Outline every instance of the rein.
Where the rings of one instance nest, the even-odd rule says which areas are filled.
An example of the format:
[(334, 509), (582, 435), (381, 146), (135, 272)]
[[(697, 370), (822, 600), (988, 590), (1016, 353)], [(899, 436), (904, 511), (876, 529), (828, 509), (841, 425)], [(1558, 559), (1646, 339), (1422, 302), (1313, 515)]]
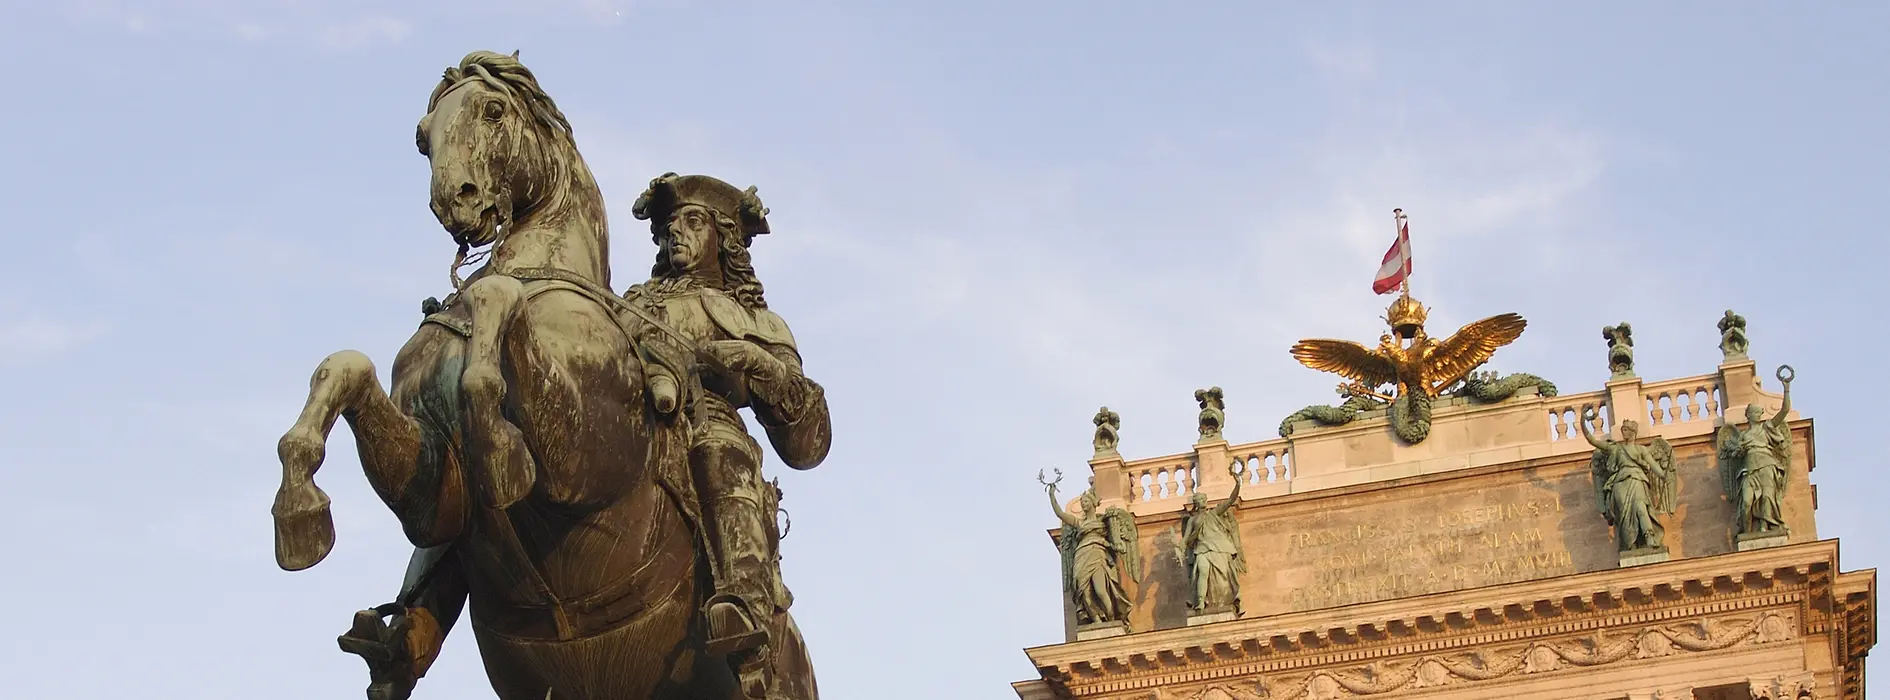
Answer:
[(572, 272), (556, 268), (539, 267), (518, 269), (500, 274), (524, 281), (556, 281), (571, 284), (607, 306), (630, 313), (646, 323), (666, 333), (686, 346), (694, 347), (695, 341), (657, 318), (644, 309), (626, 300), (600, 285)]

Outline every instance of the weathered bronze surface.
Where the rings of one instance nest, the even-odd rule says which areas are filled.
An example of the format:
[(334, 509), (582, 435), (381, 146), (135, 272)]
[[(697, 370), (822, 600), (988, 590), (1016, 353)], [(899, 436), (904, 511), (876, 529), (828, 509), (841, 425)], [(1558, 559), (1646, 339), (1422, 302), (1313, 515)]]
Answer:
[(1622, 552), (1663, 549), (1665, 529), (1655, 516), (1671, 514), (1677, 502), (1674, 449), (1666, 439), (1656, 436), (1648, 446), (1637, 443), (1638, 425), (1634, 420), (1624, 420), (1620, 428), (1623, 438), (1617, 441), (1596, 436), (1590, 426), (1597, 420), (1593, 407), (1584, 407), (1583, 420), (1578, 422), (1583, 437), (1596, 448), (1590, 463), (1598, 511), (1615, 530), (1617, 547)]
[(1100, 408), (1092, 421), (1095, 426), (1093, 437), (1093, 456), (1100, 457), (1117, 454), (1117, 447), (1119, 443), (1120, 415), (1105, 406)]
[(1227, 499), (1218, 506), (1209, 509), (1206, 496), (1198, 491), (1193, 494), (1183, 512), (1181, 546), (1189, 577), (1193, 585), (1189, 606), (1196, 614), (1229, 611), (1240, 614), (1240, 576), (1246, 573), (1246, 563), (1241, 545), (1238, 519), (1232, 510), (1239, 503), (1243, 471), (1236, 466), (1228, 471), (1234, 476), (1234, 487)]
[(1631, 325), (1624, 321), (1617, 325), (1604, 327), (1602, 331), (1603, 339), (1607, 342), (1608, 352), (1608, 362), (1613, 379), (1620, 379), (1634, 376), (1634, 357)]
[[(417, 145), (432, 165), (431, 210), (460, 247), (453, 266), (454, 294), (423, 305), (425, 320), (394, 360), (392, 392), (384, 391), (367, 356), (344, 350), (320, 363), (301, 417), (278, 444), (284, 479), (274, 507), (278, 564), (289, 571), (312, 567), (330, 552), (335, 538), (328, 497), (312, 482), (337, 417), (349, 421), (369, 480), (417, 548), (397, 601), (359, 613), (340, 645), (369, 661), (372, 699), (408, 698), (467, 604), (489, 680), (501, 700), (725, 699), (809, 700), (817, 696), (812, 668), (779, 577), (778, 487), (760, 478), (760, 448), (734, 411), (751, 408), (784, 463), (799, 470), (816, 467), (829, 451), (830, 427), (823, 391), (802, 374), (800, 355), (784, 321), (768, 310), (746, 248), (768, 225), (756, 194), (701, 176), (658, 178), (636, 205), (637, 217), (650, 219), (659, 251), (651, 280), (620, 297), (611, 291), (603, 199), (559, 109), (517, 57), (477, 51), (446, 71), (417, 130)], [(488, 261), (462, 282), (458, 269), (483, 259)]]
[(1747, 325), (1746, 319), (1728, 308), (1717, 325), (1721, 335), (1720, 347), (1725, 363), (1748, 359), (1749, 342), (1746, 331)]
[(1200, 407), (1198, 415), (1198, 432), (1202, 441), (1222, 439), (1222, 431), (1225, 423), (1224, 402), (1224, 392), (1219, 386), (1197, 390), (1194, 395)]
[(1080, 498), (1081, 516), (1066, 512), (1057, 498), (1057, 481), (1043, 482), (1054, 512), (1062, 524), (1059, 540), (1065, 591), (1075, 605), (1079, 625), (1126, 624), (1132, 612), (1133, 604), (1122, 581), (1122, 574), (1127, 573), (1132, 582), (1140, 582), (1141, 578), (1138, 530), (1133, 515), (1121, 507), (1115, 507), (1099, 512), (1100, 499), (1093, 488), (1086, 490)]
[(1747, 427), (1743, 430), (1734, 427), (1730, 420), (1718, 431), (1717, 442), (1723, 485), (1727, 496), (1735, 506), (1735, 532), (1742, 536), (1786, 531), (1785, 518), (1782, 505), (1791, 480), (1792, 451), (1791, 432), (1786, 421), (1791, 410), (1790, 387), (1796, 373), (1788, 366), (1781, 366), (1775, 374), (1783, 386), (1783, 399), (1778, 412), (1769, 419), (1764, 417), (1764, 408), (1756, 403), (1747, 406), (1745, 412)]

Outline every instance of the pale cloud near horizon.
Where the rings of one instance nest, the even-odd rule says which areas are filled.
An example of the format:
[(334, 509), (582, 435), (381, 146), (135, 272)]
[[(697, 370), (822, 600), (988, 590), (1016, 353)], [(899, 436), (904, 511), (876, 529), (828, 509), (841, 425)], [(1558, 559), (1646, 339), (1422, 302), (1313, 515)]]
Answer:
[(83, 346), (105, 337), (111, 328), (106, 322), (95, 320), (76, 320), (56, 318), (42, 312), (0, 309), (0, 366), (24, 366), (56, 359), (60, 354)]
[(626, 0), (538, 0), (525, 4), (495, 0), (470, 0), (463, 2), (388, 3), (377, 0), (191, 0), (161, 3), (138, 2), (134, 0), (76, 0), (59, 5), (69, 19), (85, 24), (105, 26), (134, 35), (197, 33), (254, 44), (285, 40), (328, 51), (349, 52), (404, 41), (424, 29), (428, 13), (479, 11), (495, 18), (526, 13), (538, 19), (562, 17), (596, 25), (610, 25), (624, 20), (623, 13), (634, 5)]

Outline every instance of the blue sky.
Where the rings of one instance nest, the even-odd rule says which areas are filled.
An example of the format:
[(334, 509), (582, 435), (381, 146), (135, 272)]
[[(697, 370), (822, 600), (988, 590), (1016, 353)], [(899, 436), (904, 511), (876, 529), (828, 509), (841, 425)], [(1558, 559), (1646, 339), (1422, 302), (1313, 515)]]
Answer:
[[(1315, 12), (1280, 4), (728, 2), (491, 2), (0, 0), (9, 97), (0, 112), (0, 201), (7, 203), (0, 286), (0, 452), (8, 507), (0, 510), (0, 596), (16, 604), (0, 644), (0, 673), (20, 697), (358, 697), (366, 671), (333, 644), (353, 611), (391, 598), (409, 549), (360, 474), (346, 430), (338, 430), (320, 481), (336, 500), (339, 548), (321, 567), (290, 575), (273, 566), (268, 511), (279, 474), (272, 446), (299, 410), (313, 365), (332, 350), (359, 348), (385, 368), (418, 319), (419, 300), (443, 294), (452, 245), (426, 208), (427, 169), (411, 134), (440, 71), (473, 49), (518, 50), (565, 111), (611, 205), (617, 287), (643, 277), (653, 250), (628, 208), (648, 178), (673, 169), (760, 186), (776, 233), (756, 242), (755, 265), (831, 400), (838, 440), (821, 469), (781, 474), (794, 524), (784, 565), (827, 697), (1007, 698), (1007, 683), (1034, 675), (1019, 649), (1061, 639), (1058, 577), (1036, 470), (1081, 471), (1096, 406), (1118, 410), (1127, 455), (1179, 452), (1192, 441), (1194, 388), (1223, 386), (1232, 440), (1268, 438), (1284, 413), (1331, 398), (1331, 379), (1293, 364), (1285, 349), (1301, 336), (1374, 338), (1385, 301), (1367, 290), (1399, 206), (1409, 211), (1417, 258), (1413, 288), (1442, 327), (1513, 310), (1532, 322), (1493, 367), (1542, 374), (1571, 392), (1597, 389), (1608, 375), (1601, 326), (1632, 321), (1641, 375), (1654, 379), (1710, 372), (1718, 360), (1716, 321), (1727, 307), (1747, 315), (1756, 360), (1798, 368), (1797, 407), (1819, 422), (1820, 535), (1845, 538), (1845, 569), (1889, 564), (1880, 391), (1890, 151), (1890, 5), (1718, 3), (1325, 3)], [(471, 640), (456, 635), (418, 697), (489, 697)]]

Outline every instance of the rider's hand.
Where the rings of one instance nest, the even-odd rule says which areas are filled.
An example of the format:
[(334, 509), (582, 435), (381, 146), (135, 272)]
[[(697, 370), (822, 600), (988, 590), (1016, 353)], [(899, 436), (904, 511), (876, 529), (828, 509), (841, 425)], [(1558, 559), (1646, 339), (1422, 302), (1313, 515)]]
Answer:
[(771, 383), (787, 378), (788, 368), (783, 362), (753, 342), (742, 340), (711, 341), (705, 349), (706, 359), (718, 370), (756, 382)]

